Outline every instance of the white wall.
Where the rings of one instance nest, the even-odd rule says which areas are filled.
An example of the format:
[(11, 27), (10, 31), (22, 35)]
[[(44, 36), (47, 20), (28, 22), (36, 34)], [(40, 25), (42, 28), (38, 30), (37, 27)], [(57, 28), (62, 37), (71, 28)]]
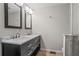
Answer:
[(72, 6), (72, 23), (73, 23), (72, 28), (73, 32), (72, 30), (73, 34), (79, 34), (79, 3), (73, 3)]
[[(0, 38), (1, 36), (14, 35), (18, 32), (22, 35), (26, 34), (31, 32), (31, 30), (28, 30), (24, 28), (24, 24), (25, 26), (24, 21), (24, 11), (21, 12), (23, 12), (23, 16), (22, 19), (23, 17), (22, 21), (23, 19), (22, 24), (22, 29), (19, 29), (7, 28), (4, 27), (4, 4), (0, 3)], [(1, 49), (0, 51), (0, 56), (1, 54)]]
[(41, 49), (45, 49), (56, 50), (62, 50), (63, 44), (63, 35), (65, 34), (69, 34), (70, 32), (70, 13), (69, 15), (70, 11), (70, 7), (69, 4), (63, 4), (65, 5), (60, 5), (48, 7), (43, 8), (39, 9), (36, 11), (35, 10), (33, 14), (32, 18), (33, 16), (32, 22), (33, 28), (32, 28), (34, 33), (37, 32), (35, 33), (40, 33), (42, 36), (42, 40), (41, 47), (42, 45)]

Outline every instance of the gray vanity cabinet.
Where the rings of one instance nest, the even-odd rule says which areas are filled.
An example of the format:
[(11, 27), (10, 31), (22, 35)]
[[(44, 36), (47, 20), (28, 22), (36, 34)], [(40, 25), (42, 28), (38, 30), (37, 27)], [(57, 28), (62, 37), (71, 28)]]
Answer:
[(26, 42), (21, 45), (13, 44), (6, 43), (2, 43), (2, 55), (5, 56), (33, 56), (37, 54), (40, 49), (40, 36), (39, 36), (37, 37), (36, 37)]

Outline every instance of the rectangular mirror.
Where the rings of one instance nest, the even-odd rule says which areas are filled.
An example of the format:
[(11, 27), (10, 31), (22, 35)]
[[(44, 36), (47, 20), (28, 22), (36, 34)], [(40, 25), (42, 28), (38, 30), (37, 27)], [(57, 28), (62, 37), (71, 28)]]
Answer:
[(22, 10), (21, 6), (20, 6), (15, 3), (6, 3), (4, 4), (5, 14), (5, 28), (22, 28)]
[(25, 12), (25, 29), (32, 29), (32, 15), (27, 12)]

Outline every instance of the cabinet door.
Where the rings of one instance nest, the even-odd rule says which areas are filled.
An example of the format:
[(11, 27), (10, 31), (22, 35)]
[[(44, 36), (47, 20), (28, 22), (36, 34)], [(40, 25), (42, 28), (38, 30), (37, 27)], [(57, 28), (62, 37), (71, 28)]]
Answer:
[(2, 55), (5, 56), (20, 56), (20, 48), (19, 47), (21, 46), (15, 45), (4, 43), (2, 43)]

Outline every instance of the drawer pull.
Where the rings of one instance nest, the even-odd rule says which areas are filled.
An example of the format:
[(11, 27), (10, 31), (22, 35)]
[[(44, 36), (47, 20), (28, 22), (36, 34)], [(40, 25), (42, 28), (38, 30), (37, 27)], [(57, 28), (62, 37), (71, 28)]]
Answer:
[(31, 55), (33, 51), (32, 51), (27, 54), (29, 57)]
[(31, 44), (30, 44), (26, 47), (31, 47), (33, 45)]

